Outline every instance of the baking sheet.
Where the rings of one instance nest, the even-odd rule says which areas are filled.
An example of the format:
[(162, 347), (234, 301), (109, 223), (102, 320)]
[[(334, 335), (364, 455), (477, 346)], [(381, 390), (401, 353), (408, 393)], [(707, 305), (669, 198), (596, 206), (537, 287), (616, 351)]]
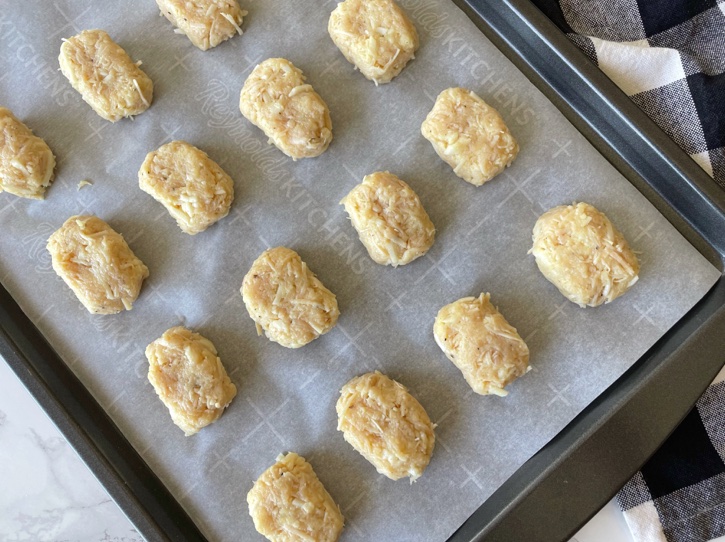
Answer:
[[(244, 498), (253, 481), (283, 451), (293, 450), (308, 458), (347, 518), (343, 540), (444, 540), (512, 473), (623, 372), (707, 291), (719, 275), (480, 33), (452, 2), (401, 0), (419, 30), (422, 46), (416, 58), (392, 84), (377, 88), (349, 66), (326, 35), (327, 17), (335, 2), (249, 1), (244, 35), (204, 54), (171, 30), (152, 2), (135, 5), (40, 0), (7, 5), (0, 19), (0, 91), (0, 101), (48, 141), (59, 160), (57, 178), (45, 202), (31, 202), (0, 194), (0, 279), (211, 539), (256, 539)], [(551, 206), (584, 199), (606, 212), (641, 255), (641, 281), (624, 297), (607, 306), (583, 310), (567, 301), (540, 275), (527, 252), (534, 220)], [(436, 450), (426, 474), (414, 484), (383, 478), (336, 433), (334, 405), (340, 388), (349, 378), (376, 368), (405, 383), (438, 424)], [(336, 329), (303, 349), (291, 351), (257, 337), (238, 291), (250, 263), (266, 248), (283, 244), (295, 249), (338, 298), (342, 314)], [(90, 316), (52, 271), (45, 245), (48, 236), (71, 214), (96, 213), (121, 232), (152, 273), (132, 312), (113, 316)], [(511, 386), (507, 398), (475, 396), (433, 341), (432, 320), (441, 305), (485, 290), (530, 345), (534, 370)], [(220, 421), (190, 439), (174, 426), (146, 380), (144, 346), (178, 323), (196, 329), (214, 342), (240, 393)], [(335, 140), (320, 158), (292, 163), (238, 113), (238, 91), (256, 63), (275, 55), (292, 59), (330, 106)], [(439, 91), (457, 85), (472, 88), (500, 111), (523, 148), (512, 168), (479, 189), (457, 179), (418, 132)], [(428, 256), (400, 269), (378, 267), (369, 259), (337, 202), (369, 172), (388, 169), (415, 188), (439, 232)], [(162, 207), (137, 188), (136, 173), (146, 153), (173, 139), (184, 139), (207, 151), (234, 178), (236, 197), (229, 218), (193, 238), (182, 233)], [(95, 115), (56, 70), (60, 39), (86, 28), (105, 28), (143, 67), (156, 84), (153, 107), (134, 120), (110, 124)], [(94, 185), (76, 190), (81, 179), (90, 179)]]

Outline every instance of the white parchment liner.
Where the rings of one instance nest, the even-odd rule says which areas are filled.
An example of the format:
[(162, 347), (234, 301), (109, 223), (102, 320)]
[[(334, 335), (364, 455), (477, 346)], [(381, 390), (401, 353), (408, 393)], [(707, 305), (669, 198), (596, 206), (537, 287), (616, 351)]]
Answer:
[[(3, 1), (0, 19), (0, 101), (45, 139), (58, 157), (57, 179), (42, 203), (0, 194), (0, 279), (212, 540), (257, 540), (244, 500), (253, 480), (283, 451), (293, 450), (308, 458), (348, 520), (342, 540), (443, 541), (509, 476), (642, 355), (719, 278), (717, 273), (488, 41), (453, 3), (443, 0), (401, 0), (422, 36), (418, 56), (392, 84), (376, 87), (351, 68), (329, 39), (325, 27), (335, 1), (245, 0), (245, 34), (203, 54), (160, 17), (154, 2)], [(583, 310), (564, 299), (538, 272), (528, 252), (534, 220), (549, 207), (584, 199), (605, 212), (641, 254), (641, 279), (631, 292), (611, 305)], [(416, 484), (383, 478), (337, 433), (334, 406), (340, 387), (351, 377), (377, 368), (408, 386), (438, 424), (436, 448), (429, 469)], [(334, 331), (300, 350), (287, 350), (258, 336), (238, 294), (243, 276), (264, 248), (281, 244), (294, 248), (338, 298), (342, 315)], [(69, 215), (96, 213), (124, 235), (151, 273), (132, 312), (111, 316), (90, 316), (52, 271), (44, 243)], [(220, 421), (190, 439), (174, 426), (146, 378), (145, 347), (168, 327), (184, 323), (213, 340), (240, 393)], [(443, 304), (484, 291), (492, 292), (492, 300), (529, 343), (534, 370), (511, 386), (507, 398), (475, 396), (432, 338), (433, 317)], [(335, 141), (321, 158), (291, 162), (238, 112), (238, 92), (250, 70), (263, 59), (281, 56), (293, 61), (330, 106)], [(495, 180), (478, 189), (457, 178), (418, 131), (438, 92), (450, 86), (470, 87), (501, 112), (522, 147), (515, 164)], [(379, 170), (393, 171), (416, 190), (437, 228), (437, 240), (428, 255), (401, 269), (384, 268), (371, 262), (337, 202), (366, 174)], [(184, 139), (203, 149), (234, 178), (236, 197), (229, 217), (194, 238), (182, 233), (164, 209), (137, 187), (137, 172), (147, 152), (173, 139)], [(153, 107), (135, 119), (110, 124), (93, 113), (56, 69), (60, 40), (86, 28), (103, 28), (137, 60), (156, 83)], [(90, 179), (94, 185), (76, 190), (81, 179)]]

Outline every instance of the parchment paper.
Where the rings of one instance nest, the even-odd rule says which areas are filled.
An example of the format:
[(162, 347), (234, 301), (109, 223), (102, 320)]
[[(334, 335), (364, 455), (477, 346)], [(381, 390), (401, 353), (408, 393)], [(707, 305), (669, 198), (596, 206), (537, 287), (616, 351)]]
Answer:
[[(306, 456), (348, 519), (342, 540), (444, 541), (497, 487), (632, 364), (707, 291), (719, 275), (629, 183), (616, 172), (450, 1), (400, 0), (420, 31), (421, 47), (417, 57), (392, 84), (375, 88), (345, 61), (325, 32), (333, 1), (244, 0), (246, 33), (204, 54), (174, 32), (152, 2), (3, 1), (0, 18), (0, 100), (47, 141), (58, 157), (57, 178), (43, 203), (0, 194), (0, 279), (212, 540), (257, 540), (244, 498), (254, 479), (285, 450)], [(641, 254), (641, 279), (631, 292), (610, 305), (584, 311), (566, 300), (540, 275), (528, 253), (534, 221), (545, 209), (574, 201), (587, 201), (605, 212)], [(406, 385), (438, 425), (436, 446), (430, 466), (418, 483), (393, 482), (379, 475), (337, 432), (334, 406), (341, 386), (352, 377), (377, 368)], [(263, 249), (281, 244), (295, 249), (338, 298), (342, 314), (336, 329), (306, 347), (292, 352), (258, 336), (238, 294), (243, 276)], [(151, 272), (133, 311), (113, 316), (90, 316), (52, 270), (45, 246), (48, 236), (72, 214), (95, 213), (121, 232)], [(214, 342), (240, 393), (220, 421), (188, 439), (174, 426), (146, 378), (145, 346), (170, 327), (181, 324), (194, 328)], [(433, 317), (444, 303), (490, 291), (494, 302), (530, 345), (533, 371), (510, 386), (507, 398), (474, 396), (460, 374), (435, 345), (432, 334)], [(238, 92), (256, 63), (277, 55), (293, 61), (330, 106), (335, 141), (320, 158), (291, 162), (238, 112)], [(479, 189), (458, 179), (418, 131), (438, 92), (455, 85), (472, 88), (500, 111), (521, 145), (521, 154), (510, 169)], [(414, 187), (437, 228), (437, 241), (427, 256), (397, 270), (371, 262), (338, 202), (366, 174), (389, 169)], [(165, 210), (137, 187), (137, 172), (147, 152), (173, 139), (184, 139), (203, 149), (234, 178), (236, 195), (230, 216), (194, 238), (181, 232)], [(135, 119), (110, 124), (93, 113), (56, 69), (60, 40), (86, 28), (103, 28), (145, 68), (156, 85), (152, 108)], [(85, 178), (94, 184), (79, 191), (76, 184)]]

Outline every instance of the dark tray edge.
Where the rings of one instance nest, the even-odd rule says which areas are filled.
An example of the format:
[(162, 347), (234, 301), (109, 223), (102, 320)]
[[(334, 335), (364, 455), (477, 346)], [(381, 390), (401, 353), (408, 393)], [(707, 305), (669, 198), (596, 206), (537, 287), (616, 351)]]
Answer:
[[(498, 47), (515, 63), (616, 168), (623, 172), (695, 246), (722, 270), (725, 251), (725, 195), (716, 184), (563, 36), (543, 15), (525, 0), (500, 1), (454, 0)], [(597, 509), (588, 501), (586, 516), (561, 516), (530, 509), (532, 503), (551, 498), (559, 501), (593, 472), (589, 469), (566, 472), (566, 462), (580, 460), (599, 446), (608, 424), (624, 411), (622, 407), (636, 399), (645, 404), (648, 397), (640, 397), (645, 386), (667, 390), (668, 366), (662, 362), (700, 354), (711, 360), (725, 348), (723, 336), (700, 349), (697, 339), (709, 329), (725, 324), (725, 286), (722, 279), (709, 295), (641, 360), (497, 491), (461, 528), (451, 540), (564, 540)], [(0, 354), (147, 540), (206, 540), (191, 520), (89, 392), (52, 349), (4, 288), (0, 288)], [(664, 439), (688, 411), (695, 399), (678, 402), (681, 416), (656, 428)], [(701, 371), (704, 377), (685, 380), (692, 389), (699, 389), (696, 399), (718, 370), (709, 365)], [(577, 90), (595, 98), (591, 102), (571, 93), (571, 83), (564, 74), (577, 78)], [(539, 522), (526, 535), (516, 530), (529, 521)], [(593, 103), (617, 115), (603, 119)], [(656, 190), (642, 179), (658, 179)], [(676, 354), (662, 350), (677, 345)], [(702, 211), (693, 216), (690, 211), (693, 206)], [(558, 68), (558, 77), (545, 77)], [(481, 17), (490, 26), (482, 25), (475, 17)], [(562, 448), (570, 452), (565, 456), (558, 453)], [(541, 62), (550, 64), (543, 70)], [(544, 46), (539, 50), (532, 43)]]
[(583, 411), (538, 453), (526, 463), (480, 507), (448, 542), (546, 540), (567, 540), (604, 506), (658, 448), (677, 426), (725, 363), (725, 279), (720, 279), (704, 299), (657, 343), (631, 368)]
[[(725, 281), (721, 278), (705, 298), (631, 368), (501, 487), (457, 531), (449, 542), (480, 540), (567, 540), (616, 493), (653, 453), (682, 420), (725, 362)], [(725, 259), (725, 192), (565, 36), (546, 16), (527, 0), (453, 0), (483, 32), (545, 95), (590, 142), (674, 224), (676, 228), (722, 272)], [(698, 363), (698, 374), (691, 374), (692, 363)], [(632, 440), (620, 438), (625, 430)], [(671, 393), (675, 381), (677, 394)]]
[(632, 101), (529, 0), (453, 0), (487, 37), (511, 60), (590, 142), (607, 159), (666, 216), (685, 237), (719, 269), (723, 271), (725, 255), (725, 191), (710, 177)]
[(192, 520), (122, 433), (95, 398), (57, 354), (4, 287), (0, 284), (0, 353), (20, 380), (137, 529), (149, 542), (173, 540), (207, 541)]

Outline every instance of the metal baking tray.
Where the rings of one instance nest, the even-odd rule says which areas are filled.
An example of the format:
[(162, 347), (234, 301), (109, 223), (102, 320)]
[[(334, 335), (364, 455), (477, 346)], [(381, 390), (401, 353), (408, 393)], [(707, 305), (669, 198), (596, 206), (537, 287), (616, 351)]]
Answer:
[[(646, 354), (504, 484), (452, 535), (450, 542), (479, 541), (566, 540), (608, 501), (682, 420), (725, 361), (725, 279), (720, 279), (707, 295)], [(725, 192), (655, 125), (528, 0), (453, 0), (497, 47), (546, 95), (593, 145), (721, 272), (725, 266)], [(47, 342), (6, 290), (0, 285), (0, 353), (146, 540), (205, 540), (201, 532), (88, 391)]]

